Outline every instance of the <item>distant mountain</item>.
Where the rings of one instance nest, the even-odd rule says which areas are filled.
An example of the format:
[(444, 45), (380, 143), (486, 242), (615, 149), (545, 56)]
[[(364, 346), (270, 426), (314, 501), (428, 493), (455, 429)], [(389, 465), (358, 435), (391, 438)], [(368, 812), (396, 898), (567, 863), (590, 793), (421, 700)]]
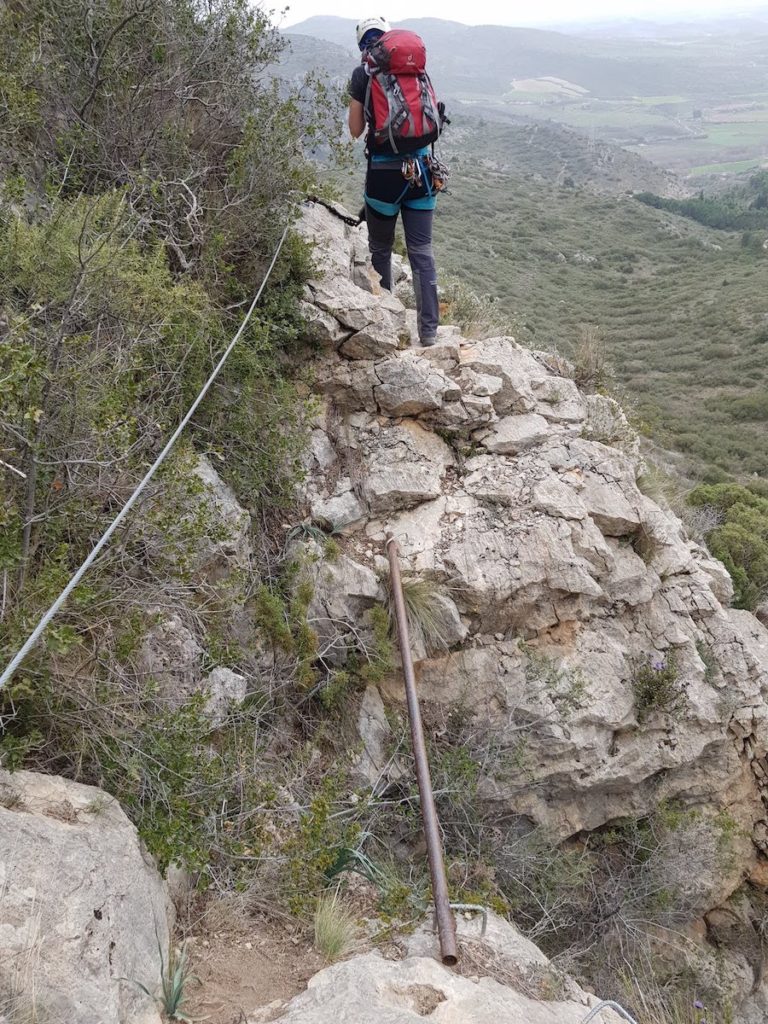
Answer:
[(336, 84), (340, 84), (349, 77), (357, 59), (354, 52), (341, 46), (320, 38), (291, 32), (283, 34), (288, 45), (279, 58), (280, 76), (290, 81), (298, 81), (309, 71), (317, 71), (327, 76)]
[[(721, 46), (719, 40), (695, 33), (695, 45), (670, 46), (670, 40), (624, 37), (608, 39), (598, 34), (589, 36), (537, 29), (496, 26), (468, 26), (440, 19), (410, 19), (397, 23), (420, 33), (427, 42), (433, 76), (444, 92), (459, 98), (482, 96), (499, 98), (509, 91), (514, 81), (548, 78), (562, 79), (590, 93), (594, 98), (610, 100), (683, 94), (703, 100), (737, 93), (763, 93), (768, 75), (768, 29), (762, 36), (742, 35), (744, 53), (734, 52), (732, 46)], [(292, 27), (290, 32), (325, 40), (354, 53), (354, 19), (317, 16)]]
[(492, 171), (520, 178), (527, 178), (565, 187), (582, 187), (591, 192), (617, 196), (624, 193), (645, 191), (672, 198), (680, 198), (689, 194), (689, 190), (678, 177), (636, 154), (616, 146), (597, 140), (552, 121), (538, 121), (526, 118), (510, 116), (504, 121), (483, 124), (476, 111), (460, 107), (443, 143), (448, 154), (465, 163), (469, 160), (479, 160)]
[(718, 17), (706, 16), (696, 19), (653, 20), (632, 18), (571, 22), (552, 25), (554, 31), (586, 37), (600, 36), (614, 38), (628, 37), (644, 39), (664, 39), (687, 38), (698, 36), (756, 34), (765, 35), (768, 31), (768, 8), (741, 14), (735, 13)]

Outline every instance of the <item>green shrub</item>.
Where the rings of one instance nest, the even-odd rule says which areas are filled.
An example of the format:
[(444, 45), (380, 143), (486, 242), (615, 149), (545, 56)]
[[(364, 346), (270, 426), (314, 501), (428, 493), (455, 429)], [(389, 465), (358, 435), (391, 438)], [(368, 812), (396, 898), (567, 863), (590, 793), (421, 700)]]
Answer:
[(381, 681), (395, 669), (395, 648), (391, 636), (391, 624), (387, 611), (380, 605), (376, 605), (369, 611), (369, 619), (373, 637), (372, 647), (365, 653), (365, 661), (360, 670), (361, 677), (367, 682), (376, 683)]
[(713, 508), (719, 513), (720, 523), (706, 533), (707, 543), (713, 555), (722, 561), (734, 581), (734, 606), (753, 611), (768, 592), (768, 498), (747, 487), (732, 483), (699, 486), (689, 494), (688, 503), (695, 508)]

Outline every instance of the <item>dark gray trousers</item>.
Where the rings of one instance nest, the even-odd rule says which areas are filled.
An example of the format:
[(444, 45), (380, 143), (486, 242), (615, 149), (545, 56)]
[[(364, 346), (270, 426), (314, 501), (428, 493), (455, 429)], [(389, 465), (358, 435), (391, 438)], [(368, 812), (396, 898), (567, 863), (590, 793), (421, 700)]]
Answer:
[[(433, 210), (413, 209), (402, 205), (401, 210), (408, 257), (412, 270), (417, 313), (418, 331), (420, 340), (431, 340), (435, 338), (439, 321), (439, 312), (436, 271), (432, 243)], [(369, 246), (373, 267), (380, 276), (382, 287), (392, 291), (392, 278), (391, 259), (397, 216), (387, 216), (379, 213), (366, 203), (365, 210), (369, 236)]]

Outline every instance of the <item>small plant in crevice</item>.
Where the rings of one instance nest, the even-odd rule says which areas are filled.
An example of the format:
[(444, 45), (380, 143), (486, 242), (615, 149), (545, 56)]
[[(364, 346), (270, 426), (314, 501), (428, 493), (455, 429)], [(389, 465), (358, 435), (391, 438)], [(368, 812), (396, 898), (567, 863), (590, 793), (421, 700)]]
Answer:
[(707, 684), (711, 684), (717, 676), (719, 669), (718, 663), (711, 647), (701, 639), (698, 639), (695, 644), (697, 652), (704, 666), (704, 680)]
[(685, 697), (682, 682), (679, 676), (675, 653), (671, 651), (666, 657), (654, 656), (647, 662), (641, 662), (634, 667), (631, 681), (639, 720), (643, 720), (655, 711), (671, 714), (676, 714), (682, 711)]
[(580, 332), (580, 339), (573, 354), (574, 380), (578, 387), (589, 393), (606, 394), (615, 383), (613, 372), (608, 361), (605, 342), (599, 327), (593, 324), (582, 324)]
[(292, 561), (285, 569), (279, 580), (271, 586), (262, 583), (255, 592), (253, 610), (256, 624), (275, 650), (294, 659), (294, 677), (299, 689), (308, 690), (317, 682), (318, 674), (315, 664), (318, 656), (318, 636), (309, 623), (307, 616), (314, 592), (314, 586), (310, 579), (301, 575), (301, 564)]
[(380, 682), (396, 668), (395, 647), (390, 632), (390, 619), (386, 609), (379, 605), (375, 605), (368, 613), (370, 627), (372, 632), (372, 643), (369, 649), (365, 651), (366, 660), (358, 672), (365, 682), (375, 683)]
[[(430, 654), (448, 650), (450, 645), (445, 600), (437, 584), (430, 579), (405, 578), (401, 582), (410, 638)], [(388, 610), (391, 626), (394, 631), (395, 613), (393, 596), (389, 595)]]
[[(290, 910), (297, 915), (306, 914), (313, 908), (316, 894), (326, 887), (343, 850), (359, 849), (361, 832), (359, 805), (353, 804), (351, 810), (346, 804), (350, 789), (350, 780), (341, 768), (325, 774), (313, 785), (307, 795), (307, 802), (281, 848), (283, 864), (280, 891)], [(342, 800), (346, 807), (345, 813), (338, 814)]]
[(559, 667), (556, 661), (526, 643), (520, 642), (519, 648), (525, 659), (524, 671), (528, 683), (541, 686), (551, 701), (561, 714), (567, 714), (580, 706), (587, 688), (587, 680), (579, 667), (573, 669)]
[(161, 966), (161, 983), (159, 993), (155, 994), (139, 981), (134, 983), (156, 1002), (163, 1015), (172, 1021), (192, 1022), (196, 1019), (184, 1012), (184, 1006), (188, 1000), (190, 984), (199, 980), (192, 972), (186, 945), (182, 944), (178, 950), (172, 945), (168, 954), (167, 962), (160, 948)]

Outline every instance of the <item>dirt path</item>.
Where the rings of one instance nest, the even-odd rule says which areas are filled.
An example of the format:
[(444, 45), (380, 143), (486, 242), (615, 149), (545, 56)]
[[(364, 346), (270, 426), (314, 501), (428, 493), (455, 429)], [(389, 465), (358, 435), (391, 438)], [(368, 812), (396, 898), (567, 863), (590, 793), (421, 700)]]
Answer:
[(322, 959), (314, 950), (307, 935), (294, 927), (290, 928), (259, 918), (254, 918), (248, 922), (238, 921), (230, 926), (211, 924), (193, 930), (187, 941), (193, 973), (199, 981), (191, 985), (189, 1001), (184, 1010), (194, 1019), (204, 1018), (211, 1024), (243, 1024), (253, 1011), (276, 1000), (284, 1002), (305, 989), (308, 979), (324, 966)]

